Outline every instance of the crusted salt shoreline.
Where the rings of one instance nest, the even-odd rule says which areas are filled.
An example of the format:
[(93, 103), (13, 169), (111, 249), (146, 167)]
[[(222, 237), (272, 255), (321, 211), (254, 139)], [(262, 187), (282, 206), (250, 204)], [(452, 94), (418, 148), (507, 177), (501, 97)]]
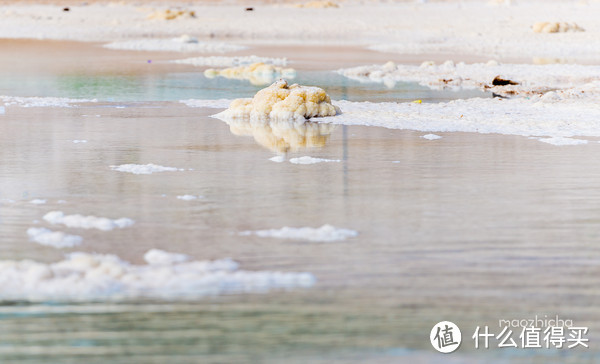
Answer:
[(337, 70), (341, 75), (360, 82), (369, 82), (382, 83), (391, 88), (395, 87), (397, 82), (415, 82), (433, 89), (454, 88), (478, 88), (491, 91), (497, 94), (512, 95), (540, 94), (553, 90), (562, 90), (571, 88), (576, 85), (583, 85), (600, 79), (600, 66), (570, 65), (556, 65), (500, 64), (494, 60), (484, 63), (466, 64), (462, 62), (457, 64), (451, 61), (438, 65), (433, 62), (423, 62), (420, 66), (408, 65), (397, 65), (393, 62), (389, 62), (383, 65), (371, 65)]

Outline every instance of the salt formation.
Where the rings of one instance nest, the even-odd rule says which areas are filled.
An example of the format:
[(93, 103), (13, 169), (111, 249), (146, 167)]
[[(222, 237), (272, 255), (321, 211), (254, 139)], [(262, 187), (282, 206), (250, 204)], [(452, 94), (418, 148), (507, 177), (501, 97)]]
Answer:
[(252, 231), (244, 231), (239, 234), (244, 236), (253, 235), (261, 237), (266, 237), (299, 240), (305, 240), (313, 242), (330, 242), (344, 240), (348, 238), (358, 236), (358, 232), (353, 230), (338, 228), (328, 224), (326, 224), (319, 228), (301, 227), (303, 228), (284, 227), (280, 229), (275, 229)]
[(171, 20), (185, 18), (195, 18), (195, 12), (193, 11), (182, 9), (166, 9), (164, 10), (157, 10), (148, 15), (147, 19), (167, 20)]
[(594, 81), (600, 78), (600, 66), (572, 65), (542, 65), (520, 64), (500, 64), (493, 60), (486, 63), (464, 64), (447, 61), (437, 66), (434, 62), (423, 62), (420, 66), (412, 65), (397, 65), (392, 62), (381, 65), (362, 66), (336, 71), (349, 78), (362, 82), (374, 82), (383, 83), (389, 87), (394, 87), (397, 82), (415, 82), (434, 89), (453, 88), (479, 88), (492, 91), (498, 94), (510, 95), (519, 94), (539, 94), (552, 90), (569, 88), (574, 84), (583, 84)]
[(208, 78), (213, 78), (219, 76), (231, 79), (249, 80), (254, 85), (265, 85), (271, 83), (275, 80), (282, 77), (295, 79), (296, 73), (295, 69), (289, 68), (284, 68), (259, 62), (246, 66), (242, 66), (222, 69), (209, 69), (205, 70), (204, 75)]
[(134, 265), (114, 255), (91, 254), (79, 252), (68, 254), (64, 260), (48, 264), (31, 260), (13, 261), (0, 261), (0, 301), (55, 302), (119, 301), (146, 299), (167, 300), (197, 299), (208, 296), (238, 293), (259, 293), (277, 289), (289, 289), (313, 286), (316, 280), (314, 276), (309, 273), (266, 271), (245, 271), (239, 269), (238, 263), (230, 259), (225, 259), (210, 261), (192, 261), (188, 256), (152, 249), (144, 257), (148, 264)]
[(82, 240), (83, 240), (81, 236), (65, 234), (64, 232), (54, 231), (44, 228), (38, 228), (32, 227), (27, 230), (27, 235), (29, 236), (30, 240), (43, 245), (50, 246), (57, 248), (63, 248), (72, 247), (81, 244)]
[(233, 67), (250, 65), (256, 63), (261, 63), (279, 66), (286, 66), (288, 61), (287, 58), (281, 58), (261, 57), (254, 55), (248, 56), (230, 56), (232, 57), (222, 56), (194, 57), (172, 61), (173, 63), (182, 64), (188, 64), (196, 66), (225, 67)]
[(297, 119), (289, 120), (252, 119), (247, 118), (224, 119), (229, 126), (232, 133), (241, 136), (252, 136), (257, 143), (272, 151), (282, 154), (312, 148), (320, 148), (324, 146), (328, 140), (331, 134), (337, 127), (336, 125), (295, 120)]
[(299, 4), (295, 4), (294, 7), (301, 8), (338, 8), (339, 6), (338, 4), (328, 0), (317, 0)]
[(535, 33), (552, 33), (575, 32), (581, 32), (586, 31), (575, 23), (557, 22), (537, 22), (531, 27)]
[(183, 171), (184, 169), (177, 168), (173, 167), (167, 167), (154, 164), (138, 165), (140, 164), (124, 164), (117, 166), (110, 166), (111, 169), (115, 171), (130, 173), (135, 174), (150, 174), (158, 172), (162, 172)]
[(77, 214), (73, 215), (66, 215), (60, 211), (52, 211), (44, 215), (43, 219), (52, 224), (61, 224), (71, 228), (96, 229), (107, 231), (117, 228), (123, 228), (128, 227), (134, 224), (134, 220), (127, 218), (121, 218), (114, 220), (105, 217), (85, 216)]
[(214, 116), (223, 120), (235, 118), (240, 118), (263, 119), (269, 118), (273, 120), (304, 120), (316, 117), (334, 116), (341, 112), (339, 108), (331, 104), (330, 98), (323, 89), (317, 87), (301, 86), (296, 84), (288, 85), (287, 81), (283, 80), (279, 80), (270, 86), (259, 91), (253, 98), (239, 99), (233, 100), (228, 109)]
[(222, 53), (241, 50), (247, 47), (220, 42), (199, 42), (194, 38), (184, 36), (170, 39), (162, 39), (152, 38), (116, 41), (102, 46), (109, 49), (146, 51), (188, 52), (217, 53)]

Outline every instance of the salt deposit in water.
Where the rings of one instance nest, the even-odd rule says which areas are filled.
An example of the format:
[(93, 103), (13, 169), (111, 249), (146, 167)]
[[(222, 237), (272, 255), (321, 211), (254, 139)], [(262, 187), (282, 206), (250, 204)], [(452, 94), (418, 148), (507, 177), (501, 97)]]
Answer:
[(146, 299), (165, 300), (188, 300), (225, 294), (244, 293), (263, 293), (268, 291), (310, 287), (315, 284), (316, 278), (310, 273), (267, 271), (240, 271), (238, 263), (230, 259), (225, 259), (210, 261), (194, 261), (184, 255), (170, 253), (153, 249), (146, 253), (145, 258), (149, 264), (134, 265), (114, 255), (93, 254), (80, 252), (68, 254), (65, 259), (54, 263), (45, 263), (28, 260), (16, 261), (12, 260), (0, 261), (0, 301), (57, 302), (121, 301)]
[(184, 169), (177, 168), (173, 167), (167, 167), (154, 164), (147, 164), (143, 165), (135, 164), (124, 164), (122, 165), (114, 166), (110, 166), (111, 169), (115, 171), (130, 173), (135, 174), (150, 174), (158, 172), (163, 172), (184, 171)]
[(270, 86), (259, 91), (253, 98), (243, 99), (237, 99), (231, 102), (229, 108), (216, 116), (223, 120), (234, 118), (241, 118), (264, 119), (266, 118), (284, 120), (305, 120), (314, 117), (333, 116), (341, 113), (340, 109), (331, 104), (330, 98), (323, 89), (317, 87), (301, 86), (296, 84), (290, 85), (284, 80), (279, 80)]
[(349, 238), (358, 236), (358, 232), (350, 229), (337, 228), (331, 225), (327, 224), (319, 228), (303, 227), (299, 228), (289, 227), (284, 227), (280, 229), (275, 229), (252, 231), (244, 231), (239, 234), (243, 236), (254, 235), (261, 237), (279, 238), (283, 239), (304, 240), (314, 242), (329, 242), (345, 240)]
[(105, 231), (109, 231), (118, 228), (123, 228), (128, 227), (134, 224), (134, 220), (127, 218), (111, 219), (103, 217), (89, 216), (85, 216), (78, 214), (70, 215), (66, 215), (61, 211), (51, 211), (44, 215), (43, 219), (52, 224), (61, 224), (71, 228), (93, 229), (97, 229)]
[(30, 240), (43, 245), (50, 246), (57, 248), (67, 248), (76, 246), (81, 244), (83, 240), (81, 236), (67, 234), (63, 232), (56, 231), (52, 231), (48, 229), (44, 228), (31, 227), (27, 231), (27, 235), (29, 236)]

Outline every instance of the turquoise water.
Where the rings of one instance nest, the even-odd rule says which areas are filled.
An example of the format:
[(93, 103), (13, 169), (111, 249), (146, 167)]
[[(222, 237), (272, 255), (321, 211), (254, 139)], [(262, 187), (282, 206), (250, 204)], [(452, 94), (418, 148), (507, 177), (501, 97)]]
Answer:
[[(134, 101), (175, 101), (185, 99), (212, 99), (250, 97), (266, 85), (256, 86), (245, 80), (231, 80), (221, 77), (210, 79), (205, 77), (200, 69), (196, 72), (180, 72), (129, 74), (63, 74), (59, 75), (37, 74), (28, 75), (7, 73), (0, 75), (0, 95), (23, 96), (45, 96), (95, 99), (111, 102)], [(352, 80), (330, 71), (299, 71), (297, 77), (291, 81), (298, 84), (319, 86), (325, 89), (333, 100), (368, 101), (379, 102), (386, 101), (403, 102), (421, 99), (427, 102), (447, 101), (458, 98), (479, 97), (491, 97), (491, 94), (476, 90), (434, 90), (412, 83), (398, 83), (394, 88), (388, 88), (382, 84), (372, 83), (367, 84)]]

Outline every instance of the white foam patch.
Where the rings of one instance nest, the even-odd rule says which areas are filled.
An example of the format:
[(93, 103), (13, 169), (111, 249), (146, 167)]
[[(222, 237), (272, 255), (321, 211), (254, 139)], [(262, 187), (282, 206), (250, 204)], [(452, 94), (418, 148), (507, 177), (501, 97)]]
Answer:
[(187, 201), (191, 201), (201, 199), (203, 198), (203, 196), (191, 195), (180, 195), (175, 197), (178, 198), (176, 199)]
[(280, 163), (285, 162), (286, 159), (285, 156), (281, 155), (278, 155), (268, 159), (273, 162)]
[(81, 236), (65, 234), (64, 232), (54, 231), (45, 228), (41, 228), (31, 227), (27, 231), (30, 240), (40, 244), (57, 248), (67, 248), (76, 246), (81, 244), (83, 240)]
[(89, 216), (85, 216), (78, 214), (70, 215), (66, 215), (61, 211), (51, 211), (44, 215), (43, 219), (54, 225), (61, 224), (71, 228), (94, 229), (98, 229), (104, 231), (114, 230), (116, 228), (123, 228), (128, 227), (134, 224), (134, 220), (127, 218), (111, 219), (103, 217)]
[(222, 53), (242, 50), (247, 48), (246, 47), (222, 42), (183, 42), (178, 38), (172, 39), (143, 39), (119, 41), (110, 43), (104, 45), (105, 48), (123, 50), (152, 51), (188, 52), (211, 53)]
[(0, 101), (3, 102), (5, 106), (16, 106), (29, 108), (30, 107), (61, 107), (68, 108), (72, 107), (76, 104), (85, 103), (94, 103), (98, 101), (95, 99), (76, 99), (52, 97), (26, 97), (4, 96), (0, 96)]
[(429, 140), (434, 140), (441, 139), (442, 137), (438, 135), (434, 134), (427, 134), (420, 137)]
[(318, 158), (307, 156), (302, 156), (304, 157), (293, 158), (289, 159), (290, 163), (297, 164), (301, 164), (305, 165), (310, 164), (324, 163), (337, 162), (341, 162), (341, 160), (328, 159)]
[(17, 261), (0, 261), (0, 301), (56, 302), (125, 301), (144, 299), (169, 300), (190, 300), (225, 294), (254, 293), (262, 293), (274, 290), (286, 290), (313, 286), (317, 279), (309, 273), (266, 271), (240, 271), (238, 263), (230, 259), (225, 259), (210, 261), (192, 261), (170, 253), (152, 250), (145, 255), (152, 264), (134, 265), (114, 255), (106, 255), (82, 253), (70, 253), (64, 260), (48, 264), (29, 260)]
[(578, 139), (563, 137), (551, 137), (549, 138), (533, 138), (542, 142), (554, 145), (562, 146), (567, 145), (578, 145), (587, 144), (589, 140)]
[(184, 171), (184, 169), (177, 168), (173, 167), (168, 167), (152, 164), (141, 165), (137, 164), (125, 164), (117, 166), (110, 166), (111, 169), (115, 171), (130, 173), (139, 175), (142, 174), (150, 174), (158, 172), (163, 172)]
[(182, 103), (189, 107), (204, 108), (215, 108), (224, 109), (228, 108), (233, 99), (225, 99), (211, 100), (191, 99), (186, 100), (180, 100), (180, 103)]
[(72, 142), (75, 144), (87, 143), (89, 141), (85, 140), (73, 140)]
[(236, 57), (220, 56), (198, 57), (188, 58), (180, 60), (174, 60), (173, 63), (182, 64), (188, 64), (196, 66), (225, 67), (231, 67), (246, 66), (255, 63), (263, 63), (278, 66), (286, 66), (288, 62), (287, 58), (281, 58), (261, 57), (254, 55), (249, 56), (238, 56)]
[[(409, 65), (397, 65), (392, 62), (380, 65), (363, 66), (338, 70), (337, 72), (349, 78), (363, 82), (383, 83), (392, 89), (397, 82), (414, 82), (434, 89), (451, 88), (480, 88), (502, 94), (516, 94), (538, 93), (550, 90), (563, 89), (591, 82), (600, 79), (600, 66), (553, 64), (540, 65), (524, 64), (500, 64), (495, 61), (484, 63), (469, 64), (461, 63), (455, 64), (451, 60), (437, 66), (434, 62), (424, 62), (421, 66)], [(509, 80), (519, 85), (493, 85), (495, 77), (505, 80)]]
[(319, 228), (303, 227), (299, 228), (289, 227), (284, 227), (280, 229), (276, 229), (252, 231), (245, 231), (239, 234), (243, 236), (254, 235), (261, 237), (278, 238), (283, 239), (302, 240), (314, 242), (329, 242), (345, 240), (349, 238), (358, 236), (358, 232), (353, 230), (338, 228), (328, 224), (326, 224)]
[(32, 204), (40, 205), (45, 204), (46, 204), (47, 200), (43, 199), (34, 199), (30, 201), (28, 201)]
[(153, 265), (169, 265), (177, 263), (181, 263), (186, 262), (190, 260), (190, 256), (184, 254), (174, 253), (170, 253), (162, 250), (156, 249), (152, 249), (144, 254), (144, 259), (148, 264)]

